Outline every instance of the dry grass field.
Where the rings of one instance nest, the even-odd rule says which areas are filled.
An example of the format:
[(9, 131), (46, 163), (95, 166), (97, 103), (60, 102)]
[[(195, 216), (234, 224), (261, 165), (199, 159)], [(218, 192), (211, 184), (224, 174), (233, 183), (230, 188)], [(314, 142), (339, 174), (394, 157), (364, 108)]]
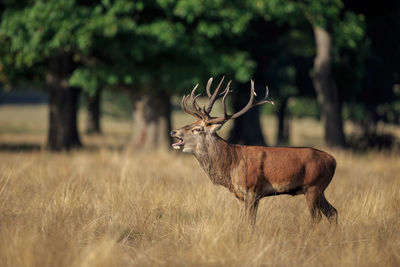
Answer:
[[(303, 196), (280, 196), (265, 198), (261, 201), (255, 229), (250, 229), (240, 221), (240, 204), (225, 188), (214, 186), (202, 171), (193, 157), (173, 152), (157, 152), (149, 154), (125, 155), (120, 149), (129, 138), (130, 124), (126, 121), (116, 121), (106, 118), (104, 123), (105, 135), (100, 137), (83, 137), (83, 141), (91, 148), (67, 153), (50, 153), (40, 148), (46, 139), (46, 106), (0, 106), (0, 266), (7, 266), (377, 266), (400, 266), (400, 154), (375, 152), (360, 154), (343, 151), (328, 151), (336, 157), (338, 164), (337, 172), (326, 192), (327, 199), (339, 210), (339, 225), (333, 228), (325, 219), (315, 228), (310, 227), (310, 218)], [(321, 126), (313, 120), (293, 121), (293, 139), (295, 145), (310, 145), (321, 147)], [(268, 140), (273, 143), (274, 120), (266, 118), (264, 125)], [(174, 114), (174, 123), (179, 124), (192, 120), (180, 114)]]

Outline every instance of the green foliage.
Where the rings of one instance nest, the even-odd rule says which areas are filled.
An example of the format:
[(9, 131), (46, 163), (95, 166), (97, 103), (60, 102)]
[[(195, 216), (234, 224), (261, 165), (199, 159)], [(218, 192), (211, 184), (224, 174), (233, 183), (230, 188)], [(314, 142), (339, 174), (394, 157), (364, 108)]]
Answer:
[(302, 117), (312, 117), (316, 119), (320, 118), (319, 117), (319, 107), (317, 102), (315, 98), (305, 97), (295, 97), (297, 98), (292, 98), (290, 99), (288, 104), (289, 112), (292, 116), (301, 118)]
[(101, 82), (100, 81), (102, 80), (102, 76), (96, 76), (100, 73), (97, 69), (97, 71), (93, 71), (92, 69), (88, 68), (81, 67), (81, 68), (76, 69), (71, 76), (69, 81), (72, 86), (80, 87), (81, 88), (85, 90), (85, 92), (91, 96), (94, 96), (97, 89), (103, 87)]
[(112, 90), (107, 90), (103, 92), (101, 102), (102, 100), (101, 109), (101, 113), (108, 116), (112, 117), (114, 119), (128, 120), (131, 119), (132, 113), (132, 106), (130, 101), (123, 92)]
[[(335, 44), (335, 48), (336, 48), (352, 49), (353, 50), (359, 48), (360, 44), (364, 41), (365, 37), (365, 19), (364, 15), (360, 14), (356, 14), (351, 12), (345, 12), (344, 17), (336, 24), (334, 28)], [(338, 50), (336, 49), (336, 54)]]
[(347, 104), (344, 104), (343, 107), (343, 118), (346, 120), (350, 120), (355, 122), (359, 122), (363, 121), (364, 118), (365, 120), (367, 113), (365, 107), (360, 103), (351, 103)]
[(342, 0), (264, 0), (253, 0), (248, 2), (250, 2), (253, 9), (267, 20), (272, 20), (278, 23), (288, 23), (292, 25), (298, 25), (307, 21), (311, 24), (326, 28), (335, 23), (338, 22), (342, 11), (344, 7)]
[[(26, 67), (33, 68), (60, 53), (71, 53), (76, 65), (70, 79), (71, 85), (82, 88), (89, 93), (93, 93), (99, 86), (107, 88), (128, 87), (137, 90), (144, 88), (156, 90), (167, 90), (172, 93), (187, 90), (187, 85), (210, 76), (226, 75), (236, 80), (246, 82), (252, 77), (256, 67), (255, 61), (245, 47), (236, 45), (237, 39), (252, 31), (251, 22), (261, 17), (281, 23), (300, 23), (308, 16), (318, 19), (319, 14), (332, 18), (341, 7), (339, 0), (325, 1), (228, 1), (224, 0), (214, 1), (165, 0), (132, 2), (126, 0), (104, 1), (85, 4), (71, 0), (49, 1), (39, 0), (19, 8), (10, 9), (5, 12), (0, 31), (10, 42), (10, 50), (15, 60), (13, 64), (16, 69)], [(287, 46), (296, 54), (312, 54), (313, 46), (300, 32), (292, 29), (288, 42), (296, 45)], [(283, 73), (293, 70), (293, 66), (288, 65), (277, 71), (280, 81), (288, 78)], [(288, 90), (293, 94), (293, 75), (288, 80), (291, 85), (282, 85), (282, 95)], [(356, 28), (348, 28), (342, 26), (351, 36)], [(323, 13), (319, 13), (325, 5), (331, 6)]]
[(296, 15), (299, 9), (296, 1), (292, 1), (286, 0), (287, 1), (273, 0), (251, 0), (249, 2), (253, 10), (259, 14), (263, 16), (264, 19), (269, 21), (272, 20), (276, 21), (278, 23), (286, 23), (289, 21), (293, 22), (298, 20)]
[[(186, 91), (196, 82), (200, 81), (212, 75), (226, 74), (240, 81), (249, 80), (256, 65), (247, 52), (232, 46), (228, 46), (222, 41), (228, 36), (237, 35), (245, 30), (250, 17), (249, 13), (240, 11), (235, 3), (226, 5), (228, 1), (198, 3), (191, 1), (151, 1), (134, 3), (132, 10), (126, 8), (120, 13), (118, 18), (123, 17), (132, 25), (128, 27), (114, 27), (113, 35), (96, 33), (90, 37), (84, 37), (80, 43), (93, 44), (89, 50), (86, 45), (78, 47), (82, 51), (88, 51), (85, 57), (98, 59), (95, 64), (89, 65), (85, 63), (72, 74), (70, 81), (74, 86), (78, 86), (91, 93), (99, 84), (109, 88), (122, 87), (137, 90), (165, 90), (171, 93)], [(84, 27), (90, 31), (92, 27)], [(101, 43), (101, 48), (95, 45)], [(102, 24), (99, 28), (106, 28)]]
[(363, 82), (366, 72), (366, 64), (367, 58), (370, 52), (370, 41), (366, 37), (366, 24), (364, 16), (349, 12), (345, 12), (343, 18), (337, 23), (335, 25), (333, 32), (334, 42), (332, 51), (333, 57), (333, 70), (335, 79), (340, 93), (343, 99), (347, 101), (355, 101), (356, 94), (363, 90)]
[(10, 51), (15, 54), (15, 64), (17, 68), (25, 65), (30, 67), (37, 62), (56, 53), (58, 49), (70, 50), (74, 45), (74, 33), (79, 27), (79, 18), (87, 15), (84, 9), (77, 12), (74, 8), (73, 1), (62, 0), (60, 1), (37, 1), (32, 5), (19, 10), (12, 9), (4, 11), (1, 28), (1, 33), (10, 39), (11, 46)]
[[(287, 110), (290, 115), (290, 116), (298, 118), (309, 117), (316, 119), (319, 119), (319, 107), (316, 99), (311, 97), (290, 97), (288, 103), (288, 110)], [(263, 105), (262, 108), (262, 113), (265, 114), (272, 115), (276, 113), (276, 106), (270, 105)]]
[(333, 24), (339, 21), (339, 17), (344, 6), (342, 0), (306, 0), (298, 2), (299, 7), (304, 13), (307, 19), (314, 25), (325, 28), (329, 28)]
[[(370, 22), (362, 12), (356, 13), (346, 7), (343, 0), (248, 0), (244, 1), (212, 0), (193, 1), (189, 0), (162, 0), (140, 1), (118, 0), (87, 1), (67, 0), (7, 1), (2, 4), (0, 32), (0, 83), (7, 84), (25, 79), (32, 83), (43, 81), (48, 67), (47, 60), (66, 52), (72, 59), (74, 67), (69, 80), (70, 85), (82, 88), (89, 94), (93, 94), (99, 88), (141, 90), (162, 90), (174, 94), (186, 93), (196, 83), (203, 83), (208, 77), (225, 75), (231, 79), (245, 83), (254, 76), (260, 65), (265, 65), (262, 75), (266, 74), (272, 97), (276, 100), (293, 96), (302, 103), (292, 111), (297, 114), (306, 114), (307, 103), (296, 96), (309, 94), (311, 86), (304, 85), (304, 81), (299, 81), (299, 76), (307, 76), (315, 53), (315, 44), (311, 25), (327, 28), (333, 38), (333, 72), (342, 100), (351, 103), (361, 102), (358, 98), (364, 88), (368, 59), (380, 60), (386, 44), (381, 39), (368, 36), (367, 28), (376, 28), (380, 20)], [(386, 101), (392, 94), (386, 92), (378, 101)], [(356, 116), (363, 116), (359, 111), (348, 111)], [(396, 18), (396, 11), (390, 11), (391, 18)], [(310, 106), (311, 114), (315, 114), (315, 109)]]

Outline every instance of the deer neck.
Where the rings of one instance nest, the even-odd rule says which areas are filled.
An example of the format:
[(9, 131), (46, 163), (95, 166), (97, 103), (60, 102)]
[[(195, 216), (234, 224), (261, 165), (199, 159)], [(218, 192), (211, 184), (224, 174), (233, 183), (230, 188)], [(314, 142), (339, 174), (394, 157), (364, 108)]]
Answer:
[(233, 146), (217, 135), (215, 134), (208, 137), (206, 141), (200, 146), (194, 154), (200, 165), (203, 169), (208, 175), (211, 180), (214, 184), (219, 184), (229, 188), (231, 184), (229, 171), (237, 156)]

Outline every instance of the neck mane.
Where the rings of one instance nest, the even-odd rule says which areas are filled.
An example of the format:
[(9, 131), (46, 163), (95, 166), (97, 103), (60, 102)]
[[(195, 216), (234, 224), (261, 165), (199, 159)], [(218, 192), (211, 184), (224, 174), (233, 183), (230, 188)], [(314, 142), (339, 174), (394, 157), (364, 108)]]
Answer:
[(213, 134), (203, 143), (201, 147), (197, 149), (194, 155), (203, 169), (208, 175), (211, 180), (214, 184), (219, 184), (225, 187), (229, 188), (231, 187), (230, 172), (232, 164), (237, 161), (238, 157), (233, 145), (229, 143), (216, 134)]

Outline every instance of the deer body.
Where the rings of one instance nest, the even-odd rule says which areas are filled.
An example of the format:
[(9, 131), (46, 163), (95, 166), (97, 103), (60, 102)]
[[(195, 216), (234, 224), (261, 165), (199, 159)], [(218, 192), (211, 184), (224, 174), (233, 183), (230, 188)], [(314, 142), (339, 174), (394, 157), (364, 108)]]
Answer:
[[(330, 182), (335, 172), (336, 162), (332, 156), (325, 152), (312, 148), (274, 148), (259, 146), (250, 146), (231, 144), (219, 137), (216, 132), (227, 119), (224, 106), (225, 117), (221, 118), (199, 118), (196, 122), (171, 132), (171, 136), (178, 138), (181, 141), (173, 145), (175, 149), (179, 149), (194, 155), (203, 169), (214, 184), (222, 185), (232, 192), (239, 200), (243, 201), (253, 224), (255, 222), (259, 199), (268, 196), (286, 194), (294, 195), (305, 194), (307, 203), (313, 219), (317, 223), (321, 218), (321, 211), (330, 221), (337, 221), (337, 211), (325, 198), (324, 191)], [(195, 98), (193, 94), (196, 88), (192, 92), (193, 104), (194, 109), (202, 115), (200, 107), (196, 107)], [(183, 102), (183, 109), (192, 115), (188, 109)], [(229, 89), (229, 83), (224, 93), (224, 99)], [(245, 106), (250, 109), (254, 104)], [(209, 92), (210, 81), (206, 92)], [(254, 89), (252, 83), (252, 95)]]

